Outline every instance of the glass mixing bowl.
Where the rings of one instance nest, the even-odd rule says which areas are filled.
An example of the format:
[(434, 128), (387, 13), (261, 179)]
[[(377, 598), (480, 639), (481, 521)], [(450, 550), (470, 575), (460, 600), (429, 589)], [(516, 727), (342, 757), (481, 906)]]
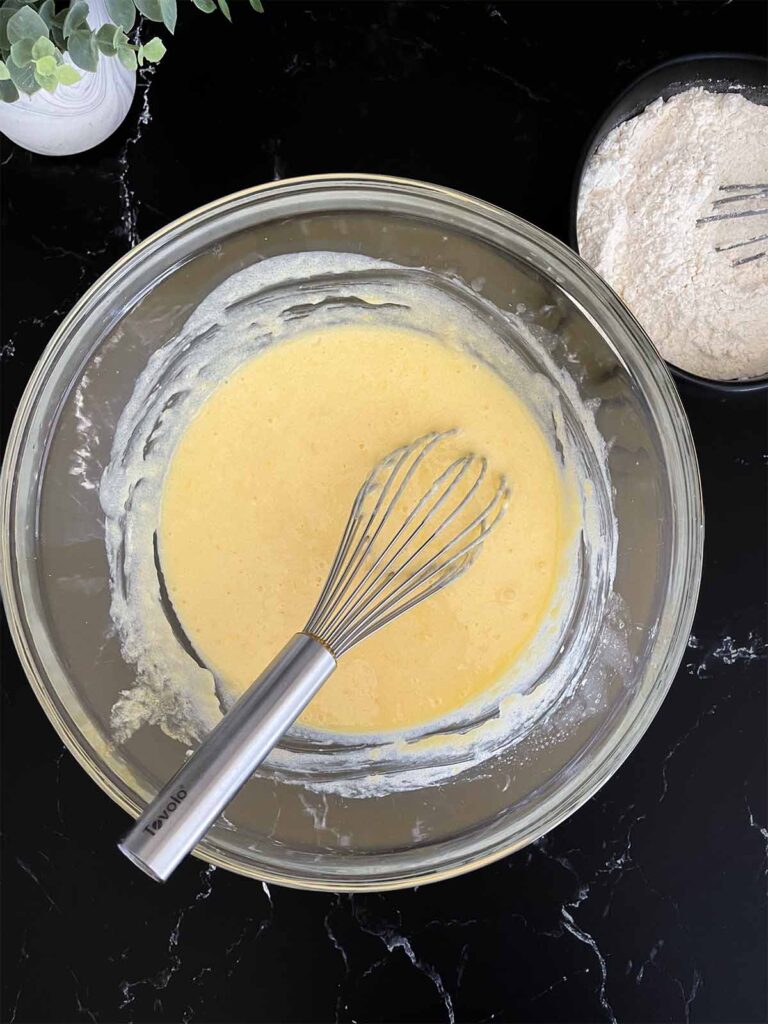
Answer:
[[(574, 812), (613, 774), (639, 740), (661, 704), (682, 656), (693, 617), (701, 571), (703, 516), (697, 464), (689, 428), (670, 375), (641, 328), (608, 287), (571, 250), (528, 223), (476, 199), (431, 185), (383, 177), (354, 175), (315, 177), (270, 183), (213, 202), (168, 226), (131, 251), (93, 286), (60, 325), (30, 380), (13, 425), (1, 479), (3, 594), (16, 648), (38, 698), (66, 745), (96, 782), (134, 817), (181, 762), (186, 748), (150, 724), (119, 745), (108, 725), (113, 702), (134, 683), (134, 668), (124, 660), (109, 617), (110, 589), (97, 481), (109, 457), (115, 425), (149, 357), (178, 331), (202, 298), (232, 273), (270, 255), (321, 250), (360, 253), (463, 280), (496, 308), (511, 347), (540, 345), (594, 411), (596, 424), (606, 442), (618, 541), (615, 581), (626, 645), (622, 658), (600, 626), (584, 664), (586, 678), (555, 729), (545, 718), (506, 751), (455, 775), (448, 783), (365, 799), (311, 791), (296, 781), (267, 773), (250, 781), (196, 852), (213, 864), (278, 884), (339, 891), (394, 888), (437, 880), (488, 863), (532, 842)], [(523, 339), (515, 322), (530, 329)]]

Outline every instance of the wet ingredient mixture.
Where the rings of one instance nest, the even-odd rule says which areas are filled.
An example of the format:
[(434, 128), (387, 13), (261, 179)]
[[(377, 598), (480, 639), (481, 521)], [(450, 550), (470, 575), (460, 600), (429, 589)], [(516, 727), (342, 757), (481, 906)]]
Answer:
[(257, 354), (217, 387), (183, 433), (167, 469), (162, 498), (159, 538), (160, 562), (174, 610), (197, 653), (234, 695), (243, 691), (308, 617), (330, 565), (355, 492), (373, 464), (387, 452), (425, 432), (460, 426), (462, 445), (485, 455), (495, 472), (506, 475), (513, 491), (507, 514), (487, 542), (479, 560), (464, 577), (348, 653), (303, 716), (302, 724), (316, 729), (352, 733), (380, 733), (406, 729), (449, 715), (498, 684), (539, 630), (551, 609), (577, 523), (573, 504), (549, 444), (529, 409), (482, 360), (416, 330), (341, 324), (307, 333)]

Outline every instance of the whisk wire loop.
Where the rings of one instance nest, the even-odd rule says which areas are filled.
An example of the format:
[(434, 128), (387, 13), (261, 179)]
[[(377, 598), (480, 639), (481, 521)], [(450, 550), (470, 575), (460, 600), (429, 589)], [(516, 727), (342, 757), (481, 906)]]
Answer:
[[(469, 569), (479, 553), (480, 546), (489, 532), (503, 515), (509, 491), (505, 488), (498, 491), (493, 501), (462, 534), (479, 527), (480, 531), (477, 536), (449, 558), (435, 565), (445, 550), (431, 558), (418, 572), (404, 582), (387, 598), (373, 607), (362, 617), (353, 630), (338, 643), (338, 654), (340, 655), (375, 631), (451, 583)], [(491, 510), (491, 505), (495, 506), (495, 513), (489, 522), (485, 522)], [(434, 577), (438, 578), (422, 590), (418, 589)], [(402, 600), (412, 594), (411, 600)], [(457, 538), (450, 545), (456, 544)]]
[[(416, 458), (406, 472), (390, 503), (390, 508), (398, 501), (421, 463), (434, 445), (456, 431), (451, 431), (443, 434), (432, 432), (389, 454), (372, 469), (356, 496), (344, 534), (331, 570), (313, 616), (318, 615), (312, 627), (321, 632), (336, 611), (339, 601), (343, 599), (348, 585), (358, 571), (388, 518), (385, 511), (375, 531), (371, 533), (373, 523), (393, 486), (398, 474), (411, 455), (416, 452)], [(353, 551), (345, 563), (350, 544), (354, 540), (363, 517), (362, 510), (365, 501), (374, 493), (377, 479), (381, 473), (388, 471), (389, 475), (380, 488), (378, 498)]]
[[(473, 508), (487, 474), (487, 460), (470, 454), (456, 458), (424, 487), (417, 487), (416, 476), (435, 446), (456, 434), (456, 430), (427, 434), (386, 456), (369, 474), (356, 497), (329, 574), (304, 632), (320, 640), (337, 658), (367, 636), (462, 575), (478, 556), (481, 544), (505, 512), (510, 490), (501, 478), (491, 498), (473, 515)], [(458, 532), (448, 536), (453, 523)]]
[[(350, 604), (375, 598), (392, 577), (391, 567), (427, 523), (437, 512), (468, 470), (472, 457), (466, 456), (450, 465), (430, 487), (413, 508), (400, 527), (368, 566), (365, 577), (361, 578), (347, 598), (340, 610), (341, 619), (337, 626), (337, 631), (342, 631), (348, 619)], [(414, 518), (454, 470), (458, 472), (455, 478), (449, 482), (445, 489), (412, 532), (406, 535), (404, 541), (396, 548), (397, 543), (411, 524)], [(458, 511), (458, 506), (445, 521), (438, 526), (408, 558), (400, 569), (404, 569), (445, 526)], [(376, 534), (366, 546), (365, 555), (370, 554), (377, 535), (381, 533), (390, 515), (392, 506), (399, 498), (395, 497), (386, 509)], [(383, 577), (384, 582), (377, 586)]]

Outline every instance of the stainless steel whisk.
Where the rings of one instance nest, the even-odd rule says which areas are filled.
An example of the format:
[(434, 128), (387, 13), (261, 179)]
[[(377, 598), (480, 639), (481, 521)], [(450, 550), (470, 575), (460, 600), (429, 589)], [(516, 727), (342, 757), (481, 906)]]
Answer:
[[(768, 218), (768, 183), (763, 183), (721, 185), (718, 190), (729, 194), (714, 201), (711, 206), (717, 212), (696, 220), (696, 227), (715, 222), (738, 220), (755, 217)], [(768, 233), (762, 232), (723, 244), (715, 246), (715, 252), (726, 252), (754, 245), (754, 250), (748, 249), (745, 255), (734, 253), (735, 258), (731, 260), (732, 266), (737, 267), (763, 259), (768, 255), (768, 250), (757, 247), (768, 239)], [(731, 204), (742, 204), (735, 209)]]
[(337, 552), (319, 598), (304, 630), (294, 636), (155, 798), (118, 846), (123, 854), (153, 878), (163, 882), (203, 836), (334, 671), (338, 658), (359, 642), (463, 575), (475, 560), (487, 535), (505, 513), (509, 490), (502, 477), (489, 497), (483, 486), (488, 470), (486, 459), (473, 454), (458, 456), (439, 472), (433, 467), (442, 443), (458, 431), (430, 433), (389, 454), (374, 467), (357, 494)]

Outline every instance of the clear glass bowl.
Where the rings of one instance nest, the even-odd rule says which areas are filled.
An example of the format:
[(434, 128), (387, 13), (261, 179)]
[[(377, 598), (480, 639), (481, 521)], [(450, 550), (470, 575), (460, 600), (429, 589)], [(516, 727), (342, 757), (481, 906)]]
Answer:
[[(276, 182), (221, 199), (180, 219), (132, 250), (90, 289), (57, 330), (29, 382), (12, 428), (1, 479), (3, 595), (16, 648), (38, 698), (66, 745), (96, 782), (134, 817), (184, 757), (184, 747), (149, 725), (125, 743), (116, 745), (108, 721), (117, 694), (134, 683), (134, 670), (123, 658), (109, 618), (109, 584), (97, 479), (109, 458), (115, 424), (148, 357), (178, 331), (198, 302), (230, 274), (266, 256), (313, 250), (357, 252), (465, 280), (502, 312), (523, 316), (560, 370), (569, 373), (582, 400), (594, 404), (596, 424), (606, 441), (618, 535), (615, 590), (620, 596), (629, 649), (624, 660), (613, 657), (609, 640), (598, 635), (586, 673), (600, 678), (600, 697), (588, 714), (570, 713), (557, 729), (540, 722), (518, 743), (445, 784), (359, 800), (314, 792), (270, 773), (251, 781), (197, 850), (202, 859), (245, 875), (281, 884), (338, 891), (394, 888), (433, 881), (486, 864), (532, 842), (570, 815), (612, 775), (643, 735), (671, 684), (689, 635), (702, 567), (703, 515), (697, 463), (687, 422), (669, 373), (640, 327), (608, 287), (568, 248), (528, 223), (486, 203), (436, 186), (384, 177), (345, 174)], [(510, 318), (509, 345), (520, 346)]]

